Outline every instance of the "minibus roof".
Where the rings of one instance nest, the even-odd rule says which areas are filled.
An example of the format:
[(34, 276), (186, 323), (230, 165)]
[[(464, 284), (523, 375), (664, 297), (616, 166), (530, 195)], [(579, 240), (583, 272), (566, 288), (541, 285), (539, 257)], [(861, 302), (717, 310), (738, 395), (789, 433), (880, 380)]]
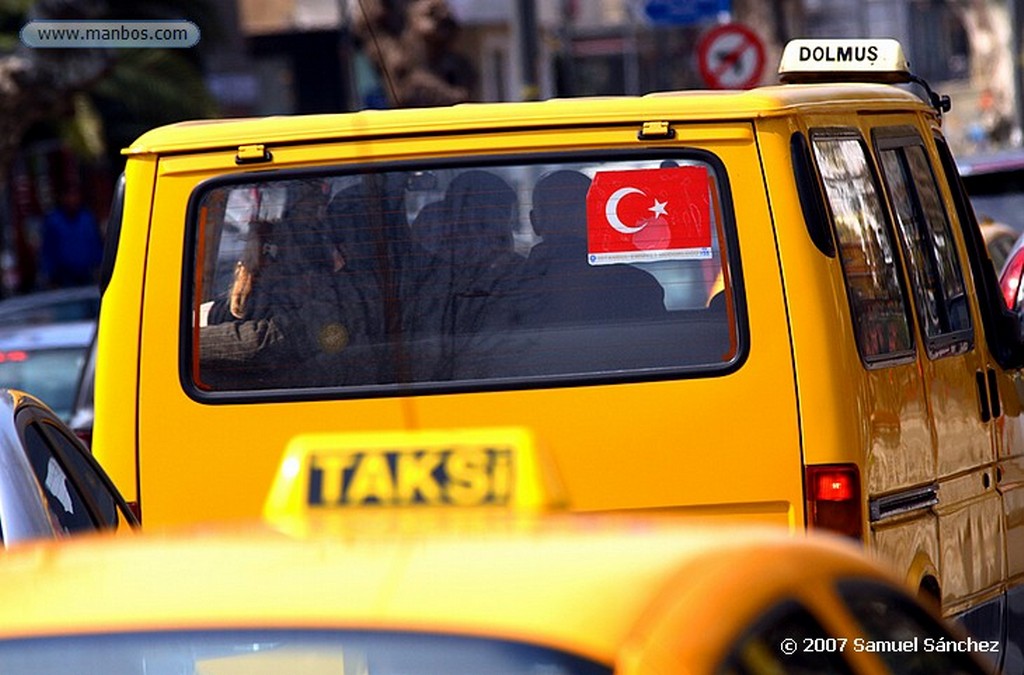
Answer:
[(858, 110), (905, 108), (925, 111), (929, 107), (913, 94), (889, 85), (845, 82), (770, 86), (744, 91), (712, 91), (696, 90), (654, 93), (633, 97), (554, 99), (538, 102), (470, 103), (438, 108), (370, 110), (349, 113), (192, 121), (160, 127), (145, 133), (123, 152), (127, 155), (176, 153), (228, 149), (247, 144), (286, 145), (337, 140), (350, 140), (467, 132), (494, 132), (590, 125), (623, 125), (649, 121), (669, 121), (675, 123), (729, 121), (782, 116), (802, 107), (833, 108), (854, 106)]

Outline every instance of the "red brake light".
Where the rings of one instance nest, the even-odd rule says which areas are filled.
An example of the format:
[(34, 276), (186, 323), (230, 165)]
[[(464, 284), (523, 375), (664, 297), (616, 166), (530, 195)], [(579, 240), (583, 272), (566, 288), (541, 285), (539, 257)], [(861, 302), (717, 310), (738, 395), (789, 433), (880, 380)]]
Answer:
[(829, 530), (860, 539), (863, 532), (861, 494), (859, 474), (856, 466), (851, 464), (841, 465), (820, 465), (807, 467), (806, 478), (808, 525), (814, 528)]
[(840, 470), (823, 470), (814, 473), (814, 481), (813, 492), (817, 500), (826, 501), (848, 501), (854, 496), (855, 490), (854, 484), (856, 477), (848, 471)]
[(25, 362), (28, 358), (28, 353), (22, 350), (14, 350), (5, 352), (0, 351), (0, 363), (7, 362)]

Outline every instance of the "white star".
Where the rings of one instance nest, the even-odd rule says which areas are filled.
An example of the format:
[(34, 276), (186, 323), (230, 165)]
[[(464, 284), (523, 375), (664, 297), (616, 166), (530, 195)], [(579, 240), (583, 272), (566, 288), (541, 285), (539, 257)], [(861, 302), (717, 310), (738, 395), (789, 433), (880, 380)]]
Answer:
[(667, 215), (667, 211), (665, 207), (667, 206), (667, 201), (663, 202), (655, 198), (654, 201), (654, 205), (648, 209), (653, 213), (654, 217), (663, 216)]

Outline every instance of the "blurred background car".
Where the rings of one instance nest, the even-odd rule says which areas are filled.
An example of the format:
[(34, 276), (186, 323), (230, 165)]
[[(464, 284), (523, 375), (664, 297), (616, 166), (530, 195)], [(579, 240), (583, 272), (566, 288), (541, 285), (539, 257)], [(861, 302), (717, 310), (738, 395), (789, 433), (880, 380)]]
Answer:
[(72, 534), (102, 530), (127, 530), (138, 526), (138, 521), (106, 474), (79, 439), (38, 399), (23, 392), (0, 389), (0, 540), (5, 548), (36, 539), (62, 538)]
[(27, 324), (18, 326), (0, 325), (0, 386), (29, 392), (46, 403), (65, 422), (70, 420), (79, 385), (96, 329), (95, 320), (59, 323)]
[(1015, 149), (988, 154), (982, 154), (958, 158), (957, 163), (963, 181), (976, 215), (997, 273), (1002, 270), (1011, 248), (1024, 230), (1024, 150)]
[(76, 386), (74, 402), (69, 416), (68, 425), (72, 430), (86, 445), (91, 447), (94, 417), (94, 400), (97, 345), (94, 337)]
[(1010, 253), (1018, 239), (1020, 233), (1008, 225), (987, 218), (979, 223), (985, 243), (997, 274), (1002, 270)]
[(98, 318), (100, 303), (100, 294), (97, 286), (82, 286), (71, 288), (43, 291), (7, 298), (0, 302), (0, 327), (17, 326), (28, 324), (48, 324), (69, 322), (94, 321)]
[[(936, 673), (977, 675), (985, 671), (975, 655), (994, 646), (955, 634), (849, 542), (838, 538), (794, 537), (783, 528), (701, 526), (666, 519), (578, 516), (506, 517), (502, 512), (448, 510), (441, 519), (421, 512), (365, 511), (302, 537), (252, 529), (81, 540), (14, 551), (0, 559), (0, 575), (7, 589), (0, 607), (0, 660), (7, 675), (74, 672), (79, 675), (119, 672), (256, 673), (371, 673), (375, 675), (431, 675), (457, 673), (578, 675), (744, 673)], [(879, 648), (884, 642), (906, 645), (900, 650)]]
[(96, 328), (100, 302), (99, 290), (95, 285), (37, 292), (0, 301), (0, 386), (29, 392), (41, 399), (66, 423), (71, 419)]

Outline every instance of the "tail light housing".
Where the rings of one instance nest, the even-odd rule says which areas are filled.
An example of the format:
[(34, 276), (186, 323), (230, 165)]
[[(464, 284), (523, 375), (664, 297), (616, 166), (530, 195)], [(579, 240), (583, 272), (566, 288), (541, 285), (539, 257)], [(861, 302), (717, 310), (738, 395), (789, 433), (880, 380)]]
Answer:
[(858, 468), (853, 464), (835, 464), (807, 466), (805, 488), (807, 503), (807, 523), (810, 528), (827, 530), (858, 539), (863, 538), (863, 514), (861, 486)]

